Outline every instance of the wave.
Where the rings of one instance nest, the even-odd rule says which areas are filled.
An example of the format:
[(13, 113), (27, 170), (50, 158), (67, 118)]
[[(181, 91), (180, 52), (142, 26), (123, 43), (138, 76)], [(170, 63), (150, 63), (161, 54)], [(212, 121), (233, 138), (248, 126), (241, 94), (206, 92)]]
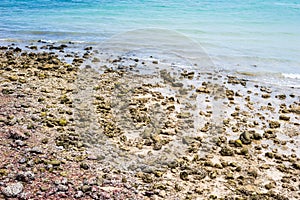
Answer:
[(296, 88), (300, 89), (300, 74), (298, 73), (287, 73), (263, 71), (255, 72), (244, 71), (240, 70), (240, 71), (231, 72), (231, 73), (235, 73), (249, 80), (251, 80), (255, 82), (265, 83), (270, 84), (275, 86), (284, 87), (289, 87)]
[(287, 77), (285, 78), (298, 79), (300, 80), (300, 74), (295, 73), (297, 74), (289, 73), (282, 73), (282, 76)]

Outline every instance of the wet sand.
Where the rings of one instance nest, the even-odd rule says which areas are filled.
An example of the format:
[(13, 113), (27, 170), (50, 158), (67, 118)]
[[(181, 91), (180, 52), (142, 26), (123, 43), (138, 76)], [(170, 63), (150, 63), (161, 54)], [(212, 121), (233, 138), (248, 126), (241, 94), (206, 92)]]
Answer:
[(248, 80), (244, 75), (230, 75), (223, 72), (194, 70), (181, 68), (164, 63), (154, 58), (146, 59), (131, 57), (107, 56), (87, 46), (80, 54), (72, 52), (71, 44), (59, 45), (40, 44), (36, 46), (20, 47), (1, 47), (0, 55), (0, 150), (0, 176), (1, 198), (32, 199), (218, 199), (300, 199), (300, 140), (299, 121), (300, 113), (299, 88), (278, 87)]

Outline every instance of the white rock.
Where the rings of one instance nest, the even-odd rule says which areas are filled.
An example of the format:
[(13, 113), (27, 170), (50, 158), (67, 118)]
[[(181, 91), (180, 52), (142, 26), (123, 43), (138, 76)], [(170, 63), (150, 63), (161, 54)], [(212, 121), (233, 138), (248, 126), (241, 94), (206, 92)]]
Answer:
[(5, 196), (10, 197), (14, 197), (21, 193), (23, 191), (23, 187), (22, 183), (18, 182), (19, 183), (13, 183), (6, 186), (8, 187), (5, 187), (1, 188), (1, 191)]

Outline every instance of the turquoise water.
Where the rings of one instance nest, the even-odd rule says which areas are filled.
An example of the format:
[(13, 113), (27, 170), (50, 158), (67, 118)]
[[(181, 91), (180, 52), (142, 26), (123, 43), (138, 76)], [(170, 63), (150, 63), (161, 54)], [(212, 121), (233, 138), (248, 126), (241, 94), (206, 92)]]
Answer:
[[(33, 0), (0, 0), (0, 40), (5, 41), (32, 41), (41, 39), (61, 42), (72, 41), (86, 43), (99, 43), (107, 40), (115, 35), (141, 28), (156, 28), (176, 31), (199, 43), (207, 52), (217, 66), (225, 69), (265, 73), (282, 73), (295, 78), (300, 77), (300, 0), (294, 0), (195, 0), (167, 0), (161, 1), (155, 0)], [(191, 46), (191, 49), (197, 47)]]

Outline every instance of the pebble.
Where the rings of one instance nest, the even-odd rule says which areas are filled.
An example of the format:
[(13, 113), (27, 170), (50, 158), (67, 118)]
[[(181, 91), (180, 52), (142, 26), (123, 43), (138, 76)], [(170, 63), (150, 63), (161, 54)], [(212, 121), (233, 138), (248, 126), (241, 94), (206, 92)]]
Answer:
[(19, 162), (21, 164), (22, 164), (26, 163), (27, 159), (24, 157), (20, 159)]
[(280, 127), (280, 123), (277, 121), (270, 121), (269, 123), (269, 127), (272, 128), (279, 128)]
[(30, 180), (34, 180), (35, 178), (35, 177), (34, 173), (30, 171), (25, 171), (27, 172), (22, 172), (18, 174), (17, 173), (16, 180), (24, 182), (29, 182)]
[(285, 115), (280, 115), (279, 118), (280, 120), (289, 121), (290, 119), (290, 117)]
[(33, 153), (39, 154), (43, 154), (43, 152), (41, 148), (37, 147), (35, 147), (27, 149), (28, 152)]
[(68, 190), (68, 186), (61, 184), (60, 183), (57, 187), (58, 191), (60, 191), (64, 192)]
[(241, 140), (243, 144), (250, 144), (251, 142), (251, 140), (250, 135), (248, 131), (243, 132), (240, 136), (240, 140)]
[(229, 147), (226, 146), (222, 148), (220, 152), (221, 155), (224, 156), (233, 156), (234, 155), (234, 151)]
[(1, 188), (1, 192), (7, 197), (15, 197), (23, 191), (23, 184), (19, 182), (15, 183), (12, 183), (8, 185), (5, 187)]
[(79, 191), (77, 191), (76, 195), (75, 193), (75, 198), (79, 198), (83, 197), (83, 193), (84, 194), (80, 189)]

